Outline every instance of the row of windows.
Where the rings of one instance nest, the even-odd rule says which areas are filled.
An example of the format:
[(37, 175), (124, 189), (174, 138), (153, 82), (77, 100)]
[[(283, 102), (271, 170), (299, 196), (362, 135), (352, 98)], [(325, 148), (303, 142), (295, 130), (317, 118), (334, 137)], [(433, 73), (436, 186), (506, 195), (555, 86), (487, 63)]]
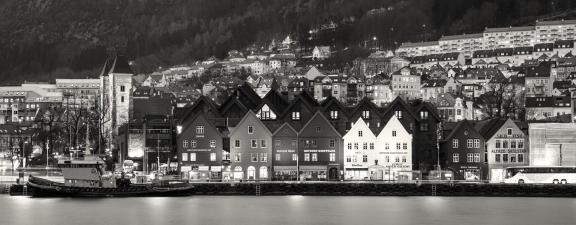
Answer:
[[(256, 139), (250, 139), (250, 147), (253, 148), (258, 148), (259, 143), (260, 144), (260, 148), (268, 148), (267, 141), (263, 139), (260, 140)], [(241, 140), (235, 140), (234, 145), (235, 148), (240, 148), (241, 144)]]
[[(347, 155), (346, 158), (346, 162), (351, 163), (357, 163), (358, 161), (358, 155)], [(397, 163), (401, 163), (399, 162), (406, 163), (407, 161), (407, 157), (405, 156), (395, 156), (394, 158), (394, 162)], [(368, 155), (362, 155), (362, 161), (363, 163), (367, 163), (368, 161)], [(385, 161), (386, 163), (390, 163), (390, 156), (385, 156)], [(377, 165), (378, 164), (378, 160), (375, 160), (375, 164)]]
[[(198, 142), (197, 140), (183, 140), (182, 146), (184, 147), (182, 148), (186, 148), (190, 147), (193, 148), (197, 148)], [(215, 148), (216, 146), (216, 140), (210, 140), (209, 143), (210, 148)]]
[(495, 144), (495, 148), (524, 148), (524, 140), (522, 139), (518, 139), (520, 140), (496, 140)]
[[(374, 149), (374, 144), (373, 142), (367, 143), (369, 142), (364, 142), (363, 145), (362, 149), (367, 150), (369, 145), (369, 149), (372, 150)], [(351, 144), (353, 143), (348, 143), (347, 145), (349, 150), (352, 150), (352, 145), (354, 145), (354, 149), (359, 149), (359, 143), (355, 142), (356, 143)]]
[[(476, 163), (480, 162), (480, 153), (467, 153), (466, 158), (466, 162), (471, 163), (477, 162)], [(459, 153), (453, 153), (453, 162), (456, 163), (460, 162), (460, 158)]]
[[(480, 148), (480, 139), (467, 139), (467, 148)], [(458, 148), (459, 146), (459, 140), (457, 139), (453, 139), (452, 143), (452, 147), (454, 148)]]
[(495, 162), (498, 163), (523, 163), (524, 161), (524, 154), (522, 153), (518, 153), (520, 154), (495, 154)]
[[(193, 162), (197, 161), (197, 153), (182, 153), (182, 161), (188, 161)], [(210, 153), (210, 161), (216, 161), (217, 156), (216, 153)]]

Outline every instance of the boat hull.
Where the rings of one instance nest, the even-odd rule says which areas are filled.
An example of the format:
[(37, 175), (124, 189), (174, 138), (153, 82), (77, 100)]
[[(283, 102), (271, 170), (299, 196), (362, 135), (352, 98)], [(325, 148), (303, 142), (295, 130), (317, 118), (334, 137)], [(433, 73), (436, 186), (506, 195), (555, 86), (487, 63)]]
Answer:
[(31, 176), (27, 184), (27, 192), (29, 196), (36, 197), (134, 197), (157, 196), (187, 196), (193, 194), (193, 186), (186, 184), (156, 185), (152, 184), (136, 184), (123, 187), (109, 188), (91, 187), (74, 187), (66, 186), (62, 183), (54, 182)]

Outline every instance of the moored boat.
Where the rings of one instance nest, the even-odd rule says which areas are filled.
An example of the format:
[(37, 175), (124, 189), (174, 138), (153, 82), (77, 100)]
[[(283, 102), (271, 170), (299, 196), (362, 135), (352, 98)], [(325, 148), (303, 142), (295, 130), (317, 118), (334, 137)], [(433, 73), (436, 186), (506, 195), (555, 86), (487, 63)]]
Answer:
[(64, 177), (64, 182), (56, 182), (34, 176), (30, 176), (27, 184), (28, 195), (35, 197), (127, 197), (150, 196), (183, 196), (192, 194), (194, 187), (186, 183), (158, 183), (132, 184), (129, 179), (120, 178), (118, 179), (111, 173), (106, 173), (104, 169), (104, 161), (95, 156), (87, 156), (82, 159), (62, 159), (58, 161), (58, 166), (62, 169), (62, 173)]

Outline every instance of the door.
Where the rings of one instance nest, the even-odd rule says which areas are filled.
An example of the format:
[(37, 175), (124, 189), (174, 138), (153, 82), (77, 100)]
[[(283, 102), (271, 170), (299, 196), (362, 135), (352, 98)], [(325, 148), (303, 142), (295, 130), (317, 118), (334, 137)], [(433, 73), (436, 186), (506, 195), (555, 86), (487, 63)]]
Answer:
[(255, 167), (251, 166), (249, 168), (248, 166), (247, 173), (247, 179), (250, 180), (254, 180), (255, 178)]
[(330, 168), (329, 171), (329, 180), (339, 180), (338, 173), (338, 169), (336, 168)]

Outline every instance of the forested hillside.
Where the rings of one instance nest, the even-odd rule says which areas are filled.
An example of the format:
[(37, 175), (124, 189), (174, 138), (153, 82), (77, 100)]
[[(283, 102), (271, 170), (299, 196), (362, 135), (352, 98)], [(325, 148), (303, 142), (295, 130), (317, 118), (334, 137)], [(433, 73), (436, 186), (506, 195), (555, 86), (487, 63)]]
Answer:
[[(576, 8), (576, 1), (570, 0), (333, 0), (96, 0), (2, 0), (0, 6), (0, 83), (15, 83), (25, 80), (50, 80), (56, 77), (84, 77), (95, 74), (95, 70), (110, 52), (119, 52), (136, 61), (135, 67), (138, 72), (149, 72), (160, 66), (187, 63), (210, 56), (224, 57), (228, 50), (243, 48), (251, 44), (264, 45), (274, 38), (278, 40), (290, 32), (305, 46), (328, 44), (338, 47), (360, 45), (374, 36), (378, 37), (378, 44), (391, 49), (406, 41), (434, 40), (444, 34), (455, 34), (479, 32), (488, 27), (529, 24), (540, 18), (573, 18), (572, 9)], [(340, 27), (335, 31), (309, 38), (309, 30), (334, 21)]]

